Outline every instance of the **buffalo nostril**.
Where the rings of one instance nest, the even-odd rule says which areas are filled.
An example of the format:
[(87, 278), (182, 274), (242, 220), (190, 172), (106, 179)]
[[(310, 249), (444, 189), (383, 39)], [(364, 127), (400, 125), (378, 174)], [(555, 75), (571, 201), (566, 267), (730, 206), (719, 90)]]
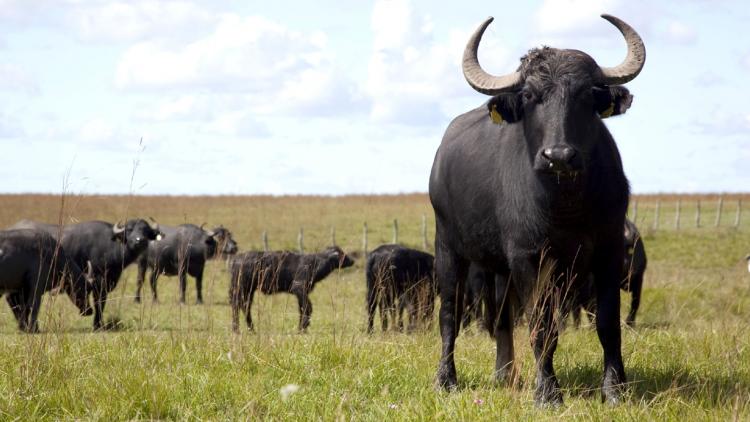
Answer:
[(550, 163), (550, 168), (555, 164), (568, 164), (572, 159), (576, 153), (574, 149), (570, 147), (554, 147), (550, 148), (545, 148), (542, 152), (542, 156), (547, 159)]

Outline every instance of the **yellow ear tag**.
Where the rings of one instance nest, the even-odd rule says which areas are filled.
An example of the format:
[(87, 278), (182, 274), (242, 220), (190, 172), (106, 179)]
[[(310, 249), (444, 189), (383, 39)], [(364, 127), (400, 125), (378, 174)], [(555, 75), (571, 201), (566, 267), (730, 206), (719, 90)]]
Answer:
[(503, 119), (501, 115), (497, 110), (495, 104), (493, 104), (491, 110), (490, 115), (491, 119), (495, 124), (499, 124), (503, 123)]
[(603, 118), (607, 118), (611, 116), (613, 114), (614, 110), (614, 102), (611, 102), (609, 108), (600, 113), (600, 116)]

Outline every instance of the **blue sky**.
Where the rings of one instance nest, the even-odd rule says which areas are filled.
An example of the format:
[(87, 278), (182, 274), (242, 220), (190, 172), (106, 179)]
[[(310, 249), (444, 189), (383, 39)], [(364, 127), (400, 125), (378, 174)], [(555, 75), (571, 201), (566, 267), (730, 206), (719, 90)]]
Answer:
[(625, 57), (625, 44), (616, 29), (598, 16), (606, 11), (634, 25), (646, 42), (647, 60), (642, 74), (627, 86), (636, 99), (626, 115), (606, 120), (618, 143), (633, 192), (748, 192), (750, 185), (750, 38), (745, 35), (750, 9), (743, 1), (699, 0), (652, 2), (641, 0), (497, 2), (464, 1), (378, 0), (373, 2), (163, 1), (0, 0), (0, 144), (3, 152), (0, 172), (2, 192), (40, 192), (172, 194), (321, 194), (426, 192), (430, 166), (444, 130), (453, 117), (484, 102), (486, 97), (471, 90), (462, 77), (459, 61), (468, 36), (488, 14), (496, 17), (480, 47), (480, 60), (485, 68), (498, 74), (513, 70), (526, 50), (539, 45), (585, 50), (603, 66), (614, 66)]

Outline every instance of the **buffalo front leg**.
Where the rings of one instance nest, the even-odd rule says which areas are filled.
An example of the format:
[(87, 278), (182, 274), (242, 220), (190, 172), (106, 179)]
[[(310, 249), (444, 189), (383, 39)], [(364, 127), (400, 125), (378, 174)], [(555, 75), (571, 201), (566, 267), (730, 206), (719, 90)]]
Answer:
[(137, 279), (136, 281), (137, 285), (135, 297), (134, 299), (135, 303), (141, 303), (141, 293), (143, 284), (144, 284), (146, 268), (139, 263), (138, 268)]
[(535, 401), (536, 405), (542, 407), (550, 405), (561, 405), (563, 400), (559, 384), (554, 371), (553, 358), (558, 342), (558, 332), (557, 325), (554, 320), (554, 308), (549, 299), (541, 299), (535, 306), (529, 323), (530, 337), (536, 361), (536, 378)]
[(300, 332), (306, 332), (310, 322), (312, 311), (312, 305), (309, 299), (309, 293), (306, 289), (302, 291), (295, 294), (296, 295), (298, 302), (300, 317), (299, 324), (299, 328), (298, 326)]
[(449, 390), (455, 390), (457, 386), (457, 378), (454, 357), (455, 343), (459, 330), (462, 317), (464, 294), (464, 284), (468, 268), (468, 263), (462, 259), (438, 239), (436, 241), (436, 254), (435, 261), (436, 275), (440, 288), (441, 305), (439, 313), (439, 319), (441, 339), (441, 354), (436, 377), (437, 386)]
[(618, 266), (622, 261), (622, 253), (618, 253), (617, 249), (613, 248), (608, 256), (606, 255), (600, 257), (596, 275), (596, 295), (597, 299), (595, 320), (597, 332), (604, 354), (604, 374), (602, 388), (602, 400), (614, 404), (620, 401), (622, 388), (626, 381), (621, 350), (620, 305), (620, 270)]
[(152, 302), (154, 303), (158, 303), (157, 283), (158, 277), (158, 272), (156, 268), (154, 268), (151, 273), (150, 276), (150, 284), (152, 295)]
[(496, 360), (494, 377), (497, 382), (511, 384), (515, 382), (517, 374), (514, 362), (514, 344), (513, 339), (514, 315), (511, 301), (509, 298), (509, 293), (510, 289), (508, 277), (504, 275), (498, 274), (495, 277), (495, 284), (496, 302), (499, 307), (498, 321), (494, 324), (494, 335), (496, 342)]
[(94, 308), (94, 315), (93, 326), (94, 330), (101, 330), (103, 327), (103, 314), (105, 305), (107, 298), (107, 292), (103, 286), (98, 286), (93, 290)]

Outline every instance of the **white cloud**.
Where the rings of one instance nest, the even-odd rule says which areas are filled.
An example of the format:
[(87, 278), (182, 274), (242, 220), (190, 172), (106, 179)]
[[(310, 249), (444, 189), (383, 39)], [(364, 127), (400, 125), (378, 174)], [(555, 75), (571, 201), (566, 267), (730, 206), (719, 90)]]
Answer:
[(24, 135), (24, 131), (20, 121), (14, 117), (5, 114), (0, 111), (0, 138), (16, 138)]
[(4, 63), (0, 63), (0, 91), (15, 92), (23, 92), (27, 94), (39, 94), (39, 87), (34, 77), (27, 71), (21, 67), (13, 64)]
[(186, 36), (192, 36), (203, 27), (215, 21), (215, 15), (191, 2), (183, 1), (170, 1), (141, 0), (137, 1), (128, 1), (75, 3), (70, 5), (64, 19), (66, 24), (75, 31), (80, 39), (91, 42), (130, 41), (148, 37), (167, 35), (173, 38), (182, 34)]
[(741, 66), (743, 66), (746, 70), (750, 71), (750, 52), (749, 52), (742, 57), (740, 61)]
[[(291, 30), (282, 24), (257, 16), (242, 17), (234, 14), (224, 14), (208, 35), (190, 42), (145, 41), (137, 43), (126, 50), (117, 66), (115, 84), (120, 90), (148, 92), (161, 91), (192, 92), (199, 96), (234, 95), (240, 99), (238, 106), (260, 113), (275, 113), (293, 110), (304, 110), (310, 115), (326, 115), (336, 111), (350, 109), (361, 100), (357, 87), (336, 64), (334, 54), (330, 49), (325, 34), (320, 31), (301, 32)], [(195, 99), (181, 98), (179, 103), (163, 104), (154, 117), (163, 119), (195, 112)], [(214, 99), (204, 99), (220, 107), (217, 112), (222, 110), (222, 105)]]
[(619, 0), (545, 0), (536, 13), (535, 20), (537, 31), (546, 34), (568, 35), (573, 32), (579, 36), (585, 33), (590, 33), (597, 30), (596, 26), (599, 22), (595, 19), (602, 13), (613, 13), (619, 4)]
[[(381, 0), (375, 3), (372, 18), (373, 43), (365, 89), (372, 99), (371, 117), (377, 122), (425, 125), (443, 122), (448, 118), (444, 112), (446, 102), (454, 101), (459, 97), (473, 94), (461, 75), (461, 59), (465, 44), (474, 28), (462, 28), (449, 31), (448, 40), (437, 40), (433, 33), (433, 25), (430, 16), (415, 16), (408, 0)], [(480, 55), (483, 66), (488, 69), (504, 69), (498, 72), (507, 71), (508, 61), (508, 51), (488, 36), (480, 48)], [(484, 50), (490, 54), (483, 55)]]
[(697, 31), (693, 28), (681, 22), (673, 20), (668, 23), (665, 33), (665, 36), (667, 40), (673, 43), (687, 45), (692, 45), (697, 41), (698, 37)]

